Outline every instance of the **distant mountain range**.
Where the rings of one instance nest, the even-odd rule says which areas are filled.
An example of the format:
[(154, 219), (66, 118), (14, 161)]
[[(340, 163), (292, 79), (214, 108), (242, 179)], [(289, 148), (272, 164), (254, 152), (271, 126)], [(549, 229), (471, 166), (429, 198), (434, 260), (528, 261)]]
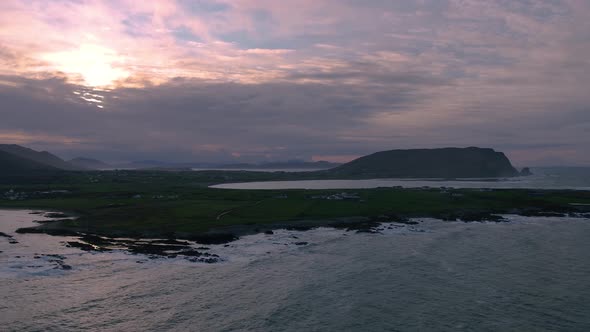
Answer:
[(222, 164), (210, 165), (208, 166), (204, 165), (200, 167), (192, 167), (195, 168), (208, 168), (237, 169), (242, 169), (246, 170), (251, 169), (296, 169), (327, 169), (336, 167), (342, 164), (337, 163), (333, 163), (325, 161), (308, 162), (304, 161), (287, 161), (283, 162), (271, 162), (256, 164), (241, 163), (235, 164)]
[(9, 174), (25, 172), (33, 172), (42, 171), (57, 170), (57, 168), (44, 164), (13, 154), (0, 150), (0, 173), (7, 173)]
[(39, 152), (22, 146), (11, 144), (0, 144), (0, 171), (7, 172), (42, 171), (66, 170), (71, 171), (98, 170), (125, 169), (159, 169), (164, 170), (168, 169), (172, 170), (177, 169), (250, 169), (325, 169), (335, 167), (341, 165), (324, 161), (312, 162), (298, 161), (276, 162), (253, 164), (242, 163), (236, 164), (204, 163), (177, 163), (152, 160), (137, 161), (123, 164), (109, 164), (96, 159), (81, 157), (66, 161), (46, 151)]
[(17, 173), (40, 172), (63, 170), (73, 171), (78, 170), (84, 170), (84, 168), (71, 164), (48, 152), (44, 151), (40, 152), (14, 144), (0, 144), (0, 172), (13, 174)]
[(112, 168), (131, 169), (158, 169), (162, 170), (169, 169), (226, 169), (231, 170), (270, 169), (283, 169), (287, 170), (292, 169), (326, 169), (339, 166), (340, 164), (323, 161), (312, 162), (300, 161), (271, 162), (255, 164), (247, 163), (178, 163), (164, 162), (152, 160), (146, 160), (142, 161), (137, 161), (125, 164), (120, 164), (110, 167)]
[(79, 157), (68, 161), (68, 163), (77, 167), (85, 169), (94, 170), (106, 170), (115, 168), (113, 166), (99, 160), (88, 158)]
[(0, 144), (0, 151), (2, 151), (29, 161), (32, 161), (38, 164), (43, 165), (47, 167), (55, 169), (70, 170), (83, 170), (83, 168), (73, 165), (46, 151), (39, 152), (28, 148), (13, 144)]
[(40, 152), (17, 145), (0, 145), (0, 171), (5, 174), (62, 170), (73, 171), (119, 169), (185, 170), (196, 169), (230, 169), (241, 170), (272, 169), (283, 170), (294, 169), (324, 170), (308, 173), (308, 175), (316, 175), (320, 178), (324, 176), (331, 178), (462, 178), (507, 177), (530, 174), (527, 168), (521, 172), (514, 168), (505, 155), (492, 149), (472, 147), (464, 148), (420, 149), (383, 151), (362, 157), (345, 164), (338, 164), (322, 161), (314, 162), (294, 161), (253, 164), (171, 163), (156, 161), (142, 161), (121, 165), (111, 165), (95, 159), (87, 158), (75, 158), (68, 162), (46, 151)]

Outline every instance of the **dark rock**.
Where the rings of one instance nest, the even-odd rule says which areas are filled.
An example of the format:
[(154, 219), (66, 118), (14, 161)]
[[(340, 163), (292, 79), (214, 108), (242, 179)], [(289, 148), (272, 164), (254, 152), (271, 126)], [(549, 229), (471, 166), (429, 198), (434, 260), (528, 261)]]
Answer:
[(435, 218), (440, 219), (444, 221), (456, 221), (460, 220), (467, 223), (470, 222), (505, 222), (509, 221), (501, 216), (496, 215), (486, 212), (459, 212), (457, 213), (442, 213), (435, 216)]
[(69, 218), (69, 216), (63, 213), (57, 212), (49, 212), (51, 213), (47, 213), (44, 215), (46, 218), (59, 219)]
[(491, 214), (487, 213), (465, 213), (460, 216), (460, 219), (464, 222), (481, 222), (485, 221), (498, 222), (505, 222), (509, 220), (507, 220), (501, 216)]
[(217, 258), (212, 257), (204, 258), (190, 257), (185, 259), (189, 260), (187, 261), (194, 262), (207, 263), (209, 264), (218, 263), (220, 260)]
[(374, 229), (360, 229), (355, 232), (357, 233), (362, 233), (377, 234), (381, 234), (378, 230)]
[(53, 219), (49, 220), (34, 220), (35, 223), (43, 224), (54, 223), (65, 222), (73, 220), (71, 219)]
[(200, 257), (204, 254), (196, 250), (185, 250), (178, 253), (178, 254), (186, 256), (196, 257)]
[(373, 218), (365, 220), (359, 221), (345, 221), (333, 223), (330, 226), (337, 229), (344, 229), (347, 231), (368, 232), (372, 232), (373, 229), (379, 227), (380, 225), (379, 217)]
[(234, 234), (230, 233), (204, 233), (206, 234), (194, 235), (190, 237), (190, 241), (191, 240), (201, 244), (223, 244), (235, 241), (240, 238)]
[(309, 244), (307, 243), (309, 242), (302, 241), (300, 242), (295, 242), (294, 244), (298, 246), (301, 246)]
[(86, 251), (105, 251), (108, 249), (100, 248), (96, 247), (90, 244), (74, 241), (70, 241), (66, 242), (66, 244), (67, 247), (77, 248)]
[(391, 222), (407, 224), (417, 224), (417, 222), (409, 220), (408, 218), (395, 214), (383, 214), (378, 216), (369, 218), (371, 221), (380, 223)]
[(48, 254), (44, 255), (44, 256), (57, 259), (59, 260), (63, 260), (67, 258), (66, 257), (62, 255), (56, 254)]
[(306, 231), (310, 230), (314, 228), (313, 226), (305, 225), (292, 225), (288, 227), (285, 229), (292, 231)]
[(111, 245), (112, 241), (109, 239), (101, 237), (96, 235), (89, 234), (85, 234), (80, 237), (80, 240), (91, 244), (97, 246), (104, 246)]
[(523, 168), (520, 172), (520, 176), (530, 176), (534, 174), (530, 171), (530, 168), (527, 167)]
[(566, 217), (566, 214), (559, 212), (542, 211), (536, 210), (531, 210), (533, 209), (529, 210), (521, 211), (520, 215), (530, 217)]
[(411, 225), (415, 225), (419, 224), (419, 222), (410, 220), (404, 220), (398, 221), (400, 220), (397, 220), (393, 222), (402, 224)]
[(152, 240), (151, 243), (156, 244), (161, 244), (180, 245), (189, 246), (190, 244), (190, 243), (186, 241), (182, 241), (174, 239), (166, 239), (162, 240)]
[(149, 243), (137, 243), (133, 244), (129, 244), (128, 251), (135, 254), (155, 255), (160, 256), (166, 256), (168, 255), (167, 251), (174, 251), (181, 250), (185, 248), (185, 246), (171, 245), (156, 245)]
[(9, 244), (15, 244), (20, 243), (12, 236), (5, 233), (1, 232), (0, 233), (0, 237), (4, 237), (8, 239)]
[(21, 234), (45, 234), (57, 236), (74, 236), (79, 235), (78, 233), (73, 231), (61, 229), (49, 229), (33, 227), (29, 227), (25, 228), (20, 228), (16, 230), (16, 233)]
[(263, 233), (268, 235), (272, 235), (275, 233), (271, 230), (267, 230)]

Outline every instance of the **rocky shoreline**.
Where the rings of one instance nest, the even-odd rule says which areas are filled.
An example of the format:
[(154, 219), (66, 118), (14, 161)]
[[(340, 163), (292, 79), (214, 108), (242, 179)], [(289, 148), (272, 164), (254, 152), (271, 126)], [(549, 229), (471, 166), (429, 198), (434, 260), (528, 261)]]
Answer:
[[(60, 236), (74, 237), (78, 240), (71, 240), (62, 242), (67, 247), (75, 248), (88, 252), (107, 252), (115, 250), (123, 250), (132, 254), (142, 255), (152, 259), (163, 258), (183, 258), (191, 262), (210, 263), (219, 263), (222, 259), (216, 254), (210, 253), (204, 245), (215, 244), (226, 244), (234, 241), (243, 236), (263, 233), (269, 235), (278, 229), (283, 229), (297, 231), (305, 231), (321, 227), (329, 227), (357, 233), (380, 233), (383, 229), (382, 224), (391, 223), (407, 226), (419, 224), (414, 218), (431, 218), (438, 219), (444, 222), (492, 222), (501, 223), (510, 221), (501, 215), (489, 212), (458, 211), (438, 215), (418, 216), (384, 215), (373, 217), (360, 217), (342, 218), (330, 220), (305, 220), (259, 225), (235, 225), (216, 229), (200, 234), (170, 236), (170, 234), (145, 234), (150, 236), (134, 236), (128, 237), (116, 232), (112, 234), (94, 234), (62, 226), (65, 221), (72, 220), (72, 216), (59, 212), (35, 212), (31, 214), (41, 214), (50, 220), (38, 221), (39, 225), (34, 227), (19, 228), (15, 232), (20, 234), (37, 233)], [(559, 217), (590, 218), (590, 214), (586, 211), (573, 210), (565, 211), (551, 211), (535, 208), (529, 208), (511, 212), (510, 214), (532, 217)], [(0, 236), (8, 238), (11, 243), (18, 243), (14, 237), (1, 232)], [(67, 269), (67, 264), (63, 264), (63, 258), (60, 262), (56, 261), (57, 268)], [(307, 245), (306, 241), (298, 241), (294, 245)]]

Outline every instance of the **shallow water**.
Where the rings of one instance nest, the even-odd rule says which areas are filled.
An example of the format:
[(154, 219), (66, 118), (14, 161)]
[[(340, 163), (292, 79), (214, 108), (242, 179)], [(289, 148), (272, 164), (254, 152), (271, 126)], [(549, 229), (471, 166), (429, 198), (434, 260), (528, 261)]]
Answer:
[[(487, 331), (590, 331), (590, 220), (566, 218), (531, 218), (510, 216), (510, 223), (449, 223), (427, 219), (415, 226), (389, 224), (382, 227), (382, 234), (359, 234), (330, 229), (321, 229), (305, 232), (279, 231), (272, 235), (247, 236), (227, 246), (211, 246), (211, 250), (225, 259), (219, 264), (192, 263), (182, 259), (151, 259), (122, 252), (108, 253), (86, 253), (60, 245), (62, 238), (32, 234), (14, 235), (19, 244), (9, 244), (5, 238), (0, 238), (0, 330), (21, 331), (66, 331), (89, 330), (112, 331), (373, 331), (444, 330)], [(40, 261), (30, 256), (39, 250), (64, 255), (72, 270), (57, 269), (49, 262), (45, 268), (22, 268), (31, 262)], [(20, 226), (38, 218), (25, 211), (0, 211), (0, 225), (6, 234), (18, 219)], [(299, 241), (307, 241), (308, 245), (296, 246)]]
[(311, 180), (289, 181), (274, 181), (218, 184), (210, 187), (225, 189), (265, 189), (269, 190), (292, 189), (365, 189), (383, 187), (394, 187), (415, 188), (426, 187), (481, 188), (510, 189), (516, 188), (537, 189), (565, 189), (590, 190), (590, 168), (576, 167), (558, 167), (554, 168), (533, 168), (533, 176), (511, 178), (447, 180), (443, 179), (377, 179), (355, 180)]

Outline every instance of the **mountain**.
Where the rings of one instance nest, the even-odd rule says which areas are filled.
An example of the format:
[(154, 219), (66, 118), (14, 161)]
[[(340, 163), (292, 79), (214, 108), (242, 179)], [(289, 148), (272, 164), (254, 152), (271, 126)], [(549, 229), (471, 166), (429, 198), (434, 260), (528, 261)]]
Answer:
[(27, 159), (34, 162), (44, 165), (50, 166), (57, 169), (66, 170), (84, 170), (84, 168), (78, 167), (68, 163), (56, 156), (48, 152), (44, 151), (40, 152), (14, 144), (0, 144), (0, 151), (6, 152), (19, 157), (23, 159)]
[(37, 171), (53, 171), (57, 170), (57, 168), (28, 159), (0, 150), (0, 174), (9, 174), (30, 172)]
[(417, 149), (383, 151), (362, 157), (325, 172), (331, 176), (389, 178), (470, 178), (509, 177), (518, 176), (519, 172), (513, 167), (507, 157), (501, 152), (488, 148), (469, 147), (465, 148)]
[(68, 161), (68, 163), (77, 167), (92, 170), (105, 170), (114, 168), (113, 166), (103, 162), (102, 161), (90, 158), (79, 157)]
[(284, 162), (271, 162), (256, 164), (249, 164), (245, 163), (239, 164), (235, 164), (217, 165), (217, 167), (227, 169), (326, 169), (333, 168), (342, 164), (333, 163), (325, 161), (310, 162), (302, 161), (286, 161)]
[(135, 161), (123, 164), (114, 165), (115, 168), (122, 169), (143, 169), (164, 168), (171, 168), (178, 167), (178, 165), (173, 163), (164, 162), (155, 160), (145, 160), (141, 161)]
[(253, 170), (276, 169), (282, 169), (286, 170), (293, 169), (327, 169), (342, 165), (325, 161), (310, 162), (300, 161), (269, 162), (256, 164), (244, 163), (235, 163), (231, 164), (225, 163), (216, 163), (180, 162), (176, 163), (172, 162), (165, 162), (153, 160), (145, 160), (143, 161), (136, 161), (125, 164), (121, 164), (109, 167), (111, 168), (132, 169), (162, 169), (166, 170), (177, 169), (217, 169), (240, 170)]

